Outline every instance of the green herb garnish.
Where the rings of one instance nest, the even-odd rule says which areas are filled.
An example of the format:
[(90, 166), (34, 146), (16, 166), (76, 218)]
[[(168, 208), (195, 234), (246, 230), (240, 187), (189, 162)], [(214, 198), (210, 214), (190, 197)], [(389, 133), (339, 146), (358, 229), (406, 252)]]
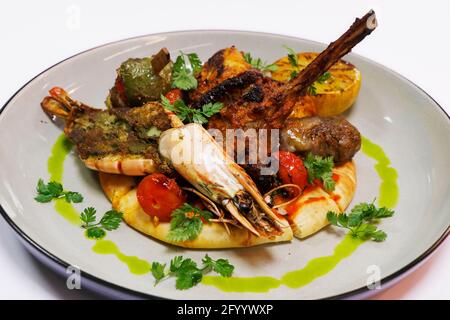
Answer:
[(364, 240), (372, 240), (378, 242), (384, 241), (388, 235), (384, 231), (377, 229), (375, 224), (382, 218), (393, 217), (394, 211), (384, 207), (378, 208), (372, 203), (360, 203), (351, 210), (349, 214), (341, 213), (343, 214), (338, 214), (331, 211), (327, 213), (327, 219), (332, 225), (348, 229), (352, 237), (358, 238)]
[(196, 123), (203, 124), (207, 123), (209, 118), (213, 115), (219, 112), (222, 108), (223, 104), (219, 102), (213, 103), (209, 103), (204, 105), (198, 109), (192, 108), (186, 105), (182, 99), (178, 100), (171, 104), (169, 100), (165, 96), (161, 95), (161, 100), (163, 107), (169, 110), (174, 112), (179, 117), (181, 121), (190, 123), (192, 122)]
[(246, 52), (248, 53), (244, 53), (244, 58), (246, 62), (250, 64), (253, 68), (257, 69), (263, 72), (268, 72), (268, 71), (272, 72), (277, 70), (279, 67), (275, 64), (267, 64), (267, 62), (262, 60), (261, 58), (253, 58), (250, 53)]
[(327, 71), (319, 77), (314, 83), (307, 88), (307, 92), (309, 95), (316, 96), (317, 94), (317, 89), (315, 85), (315, 83), (323, 84), (326, 81), (331, 77), (331, 73)]
[(325, 157), (316, 156), (311, 153), (309, 153), (304, 161), (305, 168), (307, 169), (308, 175), (308, 181), (311, 185), (316, 178), (322, 181), (326, 191), (333, 191), (335, 187), (335, 182), (332, 177), (333, 175), (332, 170), (334, 166), (333, 157)]
[(227, 259), (222, 259), (214, 260), (206, 254), (202, 261), (203, 265), (200, 269), (194, 260), (180, 256), (174, 257), (170, 262), (169, 270), (166, 270), (166, 264), (155, 262), (152, 263), (152, 275), (155, 277), (155, 286), (162, 280), (172, 276), (176, 278), (176, 288), (180, 290), (188, 289), (198, 284), (202, 279), (203, 275), (212, 271), (213, 271), (224, 277), (230, 277), (234, 270), (234, 266), (230, 264)]
[(86, 229), (86, 237), (93, 239), (101, 239), (106, 235), (106, 231), (116, 230), (119, 226), (122, 220), (122, 213), (114, 210), (110, 210), (105, 213), (98, 223), (96, 223), (96, 209), (92, 207), (88, 207), (80, 214), (80, 218), (84, 223), (82, 226), (82, 228)]
[(321, 75), (316, 81), (317, 82), (321, 84), (322, 84), (326, 81), (331, 77), (331, 73), (327, 71)]
[(178, 242), (184, 241), (193, 240), (199, 235), (202, 229), (204, 221), (207, 222), (212, 218), (212, 213), (205, 210), (201, 210), (186, 203), (185, 204), (171, 213), (170, 230), (168, 234), (168, 240)]
[[(201, 71), (202, 63), (197, 54), (193, 53), (187, 54), (180, 52), (180, 54), (177, 58), (173, 66), (172, 77), (172, 88), (178, 88), (184, 90), (188, 90), (195, 89), (198, 84), (196, 79), (195, 74)], [(186, 61), (189, 61), (189, 67), (186, 62)]]
[(308, 86), (307, 89), (307, 94), (312, 96), (316, 96), (317, 94), (317, 89), (313, 83), (312, 85)]
[(288, 58), (289, 62), (293, 67), (298, 68), (299, 66), (297, 53), (291, 48), (286, 45), (282, 46), (288, 51)]
[(37, 195), (34, 199), (39, 202), (44, 203), (50, 202), (54, 199), (64, 198), (68, 203), (79, 203), (83, 201), (83, 197), (79, 192), (68, 191), (64, 190), (62, 184), (54, 181), (51, 181), (46, 184), (42, 179), (39, 179), (37, 185)]

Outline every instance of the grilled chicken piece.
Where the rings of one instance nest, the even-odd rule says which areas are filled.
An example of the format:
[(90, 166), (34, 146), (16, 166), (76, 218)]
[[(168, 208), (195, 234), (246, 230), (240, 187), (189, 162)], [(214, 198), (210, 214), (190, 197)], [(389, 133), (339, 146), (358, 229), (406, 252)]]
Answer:
[(252, 67), (244, 58), (243, 53), (233, 47), (223, 49), (215, 53), (204, 65), (201, 72), (197, 77), (198, 83), (198, 88), (194, 91), (190, 93), (190, 98), (194, 107), (200, 107), (205, 104), (216, 101), (231, 100), (235, 99), (234, 93), (240, 93), (239, 89), (244, 88), (253, 83), (258, 79), (263, 77), (262, 73), (258, 70), (252, 69)]

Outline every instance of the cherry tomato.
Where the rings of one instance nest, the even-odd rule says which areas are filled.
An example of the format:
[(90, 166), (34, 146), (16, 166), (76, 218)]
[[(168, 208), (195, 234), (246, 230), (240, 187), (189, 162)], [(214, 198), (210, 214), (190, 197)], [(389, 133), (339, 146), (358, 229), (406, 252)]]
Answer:
[(279, 171), (278, 175), (284, 184), (297, 184), (302, 190), (307, 184), (307, 179), (308, 175), (305, 167), (301, 158), (291, 152), (285, 151), (279, 151), (277, 155), (276, 155), (279, 160)]
[(167, 92), (165, 96), (169, 101), (172, 105), (175, 101), (182, 99), (182, 93), (180, 89), (173, 89), (168, 92)]
[(123, 80), (118, 76), (115, 81), (115, 87), (117, 91), (117, 92), (120, 96), (120, 98), (124, 101), (126, 101), (126, 97), (125, 88), (123, 82)]
[(138, 186), (137, 191), (137, 198), (139, 203), (145, 212), (151, 216), (157, 216), (161, 222), (166, 222), (170, 221), (170, 216), (173, 210), (177, 209), (185, 203), (186, 197), (181, 188), (177, 184), (175, 180), (171, 179), (160, 173), (153, 173), (142, 180)]

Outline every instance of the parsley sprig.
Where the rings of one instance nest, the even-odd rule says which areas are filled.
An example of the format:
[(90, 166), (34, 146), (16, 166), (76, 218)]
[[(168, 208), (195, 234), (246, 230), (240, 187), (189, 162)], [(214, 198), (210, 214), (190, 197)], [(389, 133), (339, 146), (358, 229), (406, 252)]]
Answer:
[(312, 184), (315, 179), (318, 179), (322, 181), (326, 191), (333, 191), (335, 187), (335, 182), (332, 177), (333, 175), (332, 170), (334, 166), (333, 157), (322, 157), (311, 154), (313, 153), (308, 153), (304, 162), (305, 167), (308, 173), (308, 182)]
[(220, 259), (214, 260), (206, 254), (202, 261), (202, 266), (198, 267), (197, 263), (190, 258), (184, 258), (180, 256), (175, 257), (170, 261), (170, 265), (167, 271), (166, 265), (158, 262), (152, 262), (152, 275), (155, 277), (155, 286), (161, 281), (170, 277), (176, 277), (176, 288), (180, 290), (188, 289), (198, 284), (202, 279), (203, 275), (212, 271), (213, 271), (224, 277), (230, 277), (234, 270), (234, 266), (230, 264), (227, 259)]
[(350, 232), (351, 236), (364, 240), (372, 240), (378, 242), (384, 241), (387, 237), (387, 234), (383, 231), (378, 229), (375, 224), (382, 218), (393, 217), (394, 211), (384, 207), (378, 208), (372, 203), (360, 203), (351, 210), (349, 214), (344, 213), (338, 214), (331, 211), (327, 213), (327, 219), (332, 225), (348, 229)]
[(69, 203), (79, 203), (83, 201), (83, 197), (79, 192), (68, 191), (64, 190), (62, 184), (57, 182), (53, 181), (46, 183), (41, 179), (39, 179), (37, 185), (37, 195), (34, 199), (41, 203), (48, 203), (54, 199), (58, 199), (63, 198)]
[(165, 96), (161, 95), (161, 102), (164, 108), (174, 112), (183, 122), (192, 122), (196, 123), (203, 124), (207, 123), (209, 118), (213, 115), (219, 112), (222, 108), (223, 104), (219, 102), (213, 103), (209, 103), (204, 105), (198, 109), (192, 108), (186, 105), (183, 100), (180, 99), (171, 104), (169, 100)]
[(82, 226), (82, 228), (86, 229), (86, 236), (91, 239), (101, 239), (106, 236), (106, 231), (116, 230), (119, 226), (122, 220), (122, 213), (114, 210), (110, 210), (105, 213), (98, 223), (96, 223), (96, 209), (92, 207), (88, 207), (80, 214), (80, 218), (84, 223)]
[(181, 51), (180, 54), (177, 58), (173, 66), (172, 77), (172, 88), (178, 88), (184, 90), (189, 90), (197, 88), (198, 83), (194, 75), (201, 71), (202, 63), (197, 54), (195, 53), (185, 54)]
[(291, 48), (286, 45), (282, 46), (288, 51), (288, 56), (287, 54), (288, 60), (294, 70), (291, 72), (290, 76), (290, 80), (294, 78), (298, 75), (299, 69), (299, 65), (297, 53)]
[(187, 203), (185, 204), (171, 213), (170, 230), (168, 234), (168, 240), (176, 242), (180, 242), (184, 241), (193, 240), (199, 235), (203, 227), (204, 220), (207, 223), (212, 217), (212, 213), (208, 211), (199, 209), (194, 207)]
[(316, 96), (317, 94), (317, 89), (315, 85), (315, 83), (323, 84), (326, 81), (331, 77), (331, 73), (327, 71), (319, 77), (314, 83), (307, 88), (307, 92), (309, 95)]
[(267, 62), (262, 60), (261, 58), (253, 58), (249, 52), (245, 53), (244, 54), (244, 58), (246, 62), (250, 64), (253, 68), (257, 69), (263, 72), (272, 72), (277, 70), (278, 66), (275, 64), (267, 64)]

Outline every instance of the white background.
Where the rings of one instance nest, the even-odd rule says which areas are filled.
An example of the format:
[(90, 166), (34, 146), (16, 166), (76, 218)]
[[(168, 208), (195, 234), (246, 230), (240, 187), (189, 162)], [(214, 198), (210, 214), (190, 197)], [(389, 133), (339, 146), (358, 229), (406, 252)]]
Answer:
[[(365, 1), (359, 0), (319, 1), (252, 0), (200, 1), (193, 0), (137, 1), (85, 1), (79, 0), (63, 1), (15, 1), (3, 2), (0, 12), (1, 70), (0, 105), (4, 104), (24, 83), (43, 70), (61, 60), (79, 52), (105, 43), (139, 35), (167, 31), (194, 29), (227, 29), (261, 31), (295, 36), (325, 42), (331, 42), (346, 29), (356, 16), (360, 16), (372, 7), (376, 11), (380, 26), (373, 34), (356, 47), (354, 51), (389, 67), (409, 78), (432, 96), (450, 113), (450, 41), (450, 1), (443, 0), (413, 1)], [(97, 298), (94, 294), (84, 291), (70, 291), (66, 289), (65, 280), (58, 278), (29, 255), (16, 239), (14, 233), (4, 221), (0, 218), (0, 299), (88, 299)], [(450, 299), (450, 241), (446, 241), (431, 259), (418, 270), (390, 289), (377, 295), (377, 299)]]

